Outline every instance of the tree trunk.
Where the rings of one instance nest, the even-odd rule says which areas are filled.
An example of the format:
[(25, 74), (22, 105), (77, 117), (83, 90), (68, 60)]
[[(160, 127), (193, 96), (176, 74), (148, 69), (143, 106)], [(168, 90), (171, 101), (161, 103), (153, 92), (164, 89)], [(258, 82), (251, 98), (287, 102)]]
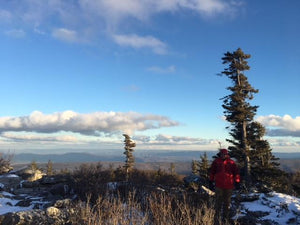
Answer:
[(244, 163), (245, 179), (245, 183), (247, 188), (250, 184), (250, 175), (251, 171), (250, 166), (249, 149), (249, 147), (247, 141), (247, 131), (246, 133), (247, 122), (245, 121), (243, 121), (242, 132), (242, 145), (244, 153)]

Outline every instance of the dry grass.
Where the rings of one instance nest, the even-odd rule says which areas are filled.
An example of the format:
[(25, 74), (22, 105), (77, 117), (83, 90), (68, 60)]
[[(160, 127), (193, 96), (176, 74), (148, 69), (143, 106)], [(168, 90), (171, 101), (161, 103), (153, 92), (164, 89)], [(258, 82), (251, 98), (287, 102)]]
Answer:
[(193, 206), (189, 200), (183, 194), (183, 198), (179, 199), (174, 196), (163, 193), (156, 195), (149, 198), (149, 208), (148, 212), (152, 215), (151, 220), (149, 224), (160, 225), (158, 224), (183, 225), (197, 225), (201, 224), (205, 225), (209, 225), (213, 224), (214, 212), (212, 208), (208, 207), (206, 202), (199, 206)]
[(133, 195), (130, 195), (127, 202), (123, 202), (120, 198), (106, 198), (99, 196), (95, 204), (91, 204), (89, 200), (86, 202), (79, 201), (75, 206), (75, 213), (69, 217), (70, 221), (75, 225), (137, 225), (146, 225), (148, 220), (147, 215), (142, 213), (141, 206), (134, 200)]
[(89, 200), (86, 202), (79, 201), (75, 206), (74, 214), (71, 215), (69, 219), (75, 225), (145, 225), (197, 225), (201, 224), (205, 225), (209, 225), (213, 224), (214, 210), (205, 204), (199, 207), (195, 207), (190, 205), (186, 198), (180, 199), (174, 196), (164, 193), (157, 193), (149, 195), (143, 203), (140, 202), (135, 199), (136, 194), (132, 191), (124, 201), (120, 196), (114, 197), (105, 197), (99, 196), (95, 204), (91, 204)]

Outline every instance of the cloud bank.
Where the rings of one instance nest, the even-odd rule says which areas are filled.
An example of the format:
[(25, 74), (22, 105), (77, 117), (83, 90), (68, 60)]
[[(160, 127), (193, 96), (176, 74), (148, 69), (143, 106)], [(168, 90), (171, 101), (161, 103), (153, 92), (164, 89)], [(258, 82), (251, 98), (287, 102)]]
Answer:
[(26, 132), (53, 133), (63, 131), (78, 133), (85, 135), (99, 136), (101, 134), (105, 134), (107, 135), (115, 133), (124, 132), (130, 134), (134, 133), (136, 131), (142, 131), (152, 129), (157, 129), (163, 127), (179, 126), (179, 122), (174, 121), (164, 116), (149, 114), (142, 114), (135, 112), (129, 112), (125, 113), (121, 112), (97, 112), (86, 114), (81, 114), (71, 111), (67, 111), (50, 114), (44, 114), (38, 111), (34, 111), (29, 116), (17, 117), (0, 117), (0, 132), (9, 132), (7, 131), (20, 132), (24, 131)]
[(276, 115), (269, 115), (267, 116), (258, 116), (257, 121), (261, 123), (265, 126), (267, 127), (267, 135), (272, 137), (279, 136), (283, 136), (300, 137), (300, 116), (293, 118), (289, 115), (284, 115), (283, 117)]
[(217, 148), (218, 144), (218, 140), (198, 138), (185, 136), (177, 136), (165, 134), (149, 135), (134, 134), (138, 131), (140, 132), (148, 130), (179, 126), (180, 123), (162, 115), (144, 114), (133, 112), (97, 112), (82, 114), (72, 111), (57, 112), (50, 114), (45, 114), (39, 111), (33, 111), (30, 115), (17, 117), (0, 117), (0, 146), (10, 148), (23, 148), (27, 146), (30, 148), (41, 148), (46, 147), (50, 148), (59, 146), (64, 147), (69, 146), (86, 149), (103, 147), (114, 148), (122, 146), (122, 133), (128, 133), (138, 145), (140, 149), (196, 149), (198, 150), (202, 148), (207, 149)]

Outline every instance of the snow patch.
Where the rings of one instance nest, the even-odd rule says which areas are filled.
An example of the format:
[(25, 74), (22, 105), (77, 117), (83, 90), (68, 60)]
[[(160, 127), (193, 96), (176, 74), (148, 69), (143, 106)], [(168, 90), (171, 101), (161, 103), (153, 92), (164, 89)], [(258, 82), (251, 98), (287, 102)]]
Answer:
[(246, 214), (248, 210), (249, 211), (253, 212), (257, 211), (266, 212), (269, 214), (260, 219), (266, 220), (270, 220), (275, 222), (279, 224), (286, 224), (291, 219), (295, 219), (297, 224), (300, 224), (300, 198), (299, 198), (285, 194), (274, 192), (266, 194), (259, 194), (259, 199), (255, 201), (251, 202), (241, 202), (241, 213), (238, 217), (242, 214)]

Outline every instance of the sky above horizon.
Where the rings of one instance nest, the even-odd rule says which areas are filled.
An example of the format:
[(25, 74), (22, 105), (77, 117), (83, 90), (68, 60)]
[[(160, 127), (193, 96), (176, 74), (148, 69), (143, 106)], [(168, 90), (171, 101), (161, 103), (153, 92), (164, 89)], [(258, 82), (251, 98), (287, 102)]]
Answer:
[(251, 69), (245, 73), (253, 87), (260, 90), (251, 103), (259, 106), (255, 119), (263, 124), (267, 129), (266, 138), (275, 152), (300, 152), (300, 107), (299, 103), (300, 91), (300, 1), (296, 0), (287, 1), (279, 0), (270, 1), (222, 0), (71, 0), (30, 0), (12, 1), (0, 0), (0, 71), (1, 81), (0, 96), (1, 100), (0, 121), (0, 151), (49, 153), (81, 150), (96, 152), (106, 149), (123, 149), (123, 133), (128, 133), (137, 144), (136, 149), (187, 150), (217, 150), (220, 142), (223, 147), (229, 147), (225, 140), (228, 136), (227, 123), (224, 119), (221, 98), (228, 94), (227, 87), (231, 85), (230, 79), (217, 75), (226, 68), (221, 59), (224, 53), (234, 51), (239, 47), (252, 57), (247, 61)]

